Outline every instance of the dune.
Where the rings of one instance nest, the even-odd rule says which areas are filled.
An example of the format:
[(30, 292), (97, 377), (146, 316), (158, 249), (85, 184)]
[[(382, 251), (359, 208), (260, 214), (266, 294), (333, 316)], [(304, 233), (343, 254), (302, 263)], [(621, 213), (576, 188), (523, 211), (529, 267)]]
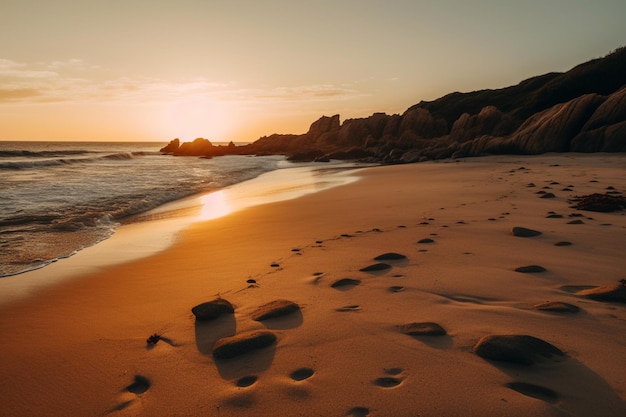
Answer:
[[(626, 306), (611, 296), (596, 296), (607, 288), (621, 295), (625, 270), (626, 218), (623, 212), (592, 212), (571, 208), (575, 197), (606, 191), (626, 192), (626, 154), (548, 154), (537, 156), (495, 156), (368, 168), (356, 171), (361, 180), (297, 198), (248, 208), (220, 218), (197, 222), (182, 231), (170, 247), (144, 258), (93, 269), (0, 306), (0, 414), (10, 416), (467, 416), (626, 416)], [(556, 194), (554, 198), (537, 198), (537, 187)], [(516, 272), (521, 264), (538, 268)], [(123, 237), (110, 242), (123, 246)], [(577, 218), (584, 224), (567, 224)]]

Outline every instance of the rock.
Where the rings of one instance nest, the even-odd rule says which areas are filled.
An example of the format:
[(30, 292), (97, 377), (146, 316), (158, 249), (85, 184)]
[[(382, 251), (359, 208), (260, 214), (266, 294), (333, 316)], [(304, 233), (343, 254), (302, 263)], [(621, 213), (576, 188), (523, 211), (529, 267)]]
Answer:
[(476, 354), (485, 359), (529, 365), (554, 357), (561, 357), (566, 356), (562, 351), (551, 344), (533, 336), (523, 335), (490, 335), (480, 339), (473, 349)]
[(313, 139), (318, 138), (324, 134), (332, 131), (340, 129), (340, 115), (336, 114), (331, 117), (323, 116), (319, 119), (311, 124), (306, 135)]
[(263, 305), (257, 308), (252, 314), (253, 320), (258, 321), (262, 321), (275, 318), (284, 316), (295, 312), (300, 310), (300, 306), (292, 301), (282, 300), (276, 300), (269, 303)]
[(178, 149), (174, 151), (174, 155), (181, 156), (206, 156), (211, 154), (213, 147), (212, 143), (208, 139), (200, 138), (196, 138), (194, 141), (182, 143)]
[(515, 269), (516, 272), (527, 273), (537, 273), (544, 272), (547, 270), (543, 267), (538, 265), (530, 265), (526, 266), (522, 266)]
[(212, 320), (217, 318), (223, 314), (234, 314), (234, 308), (232, 304), (226, 300), (221, 298), (219, 298), (212, 301), (203, 303), (196, 306), (192, 308), (192, 312), (196, 318), (196, 320)]
[(270, 346), (276, 342), (277, 338), (271, 331), (253, 331), (233, 336), (220, 339), (214, 344), (212, 353), (215, 359), (228, 359), (236, 357), (258, 349), (261, 349)]
[(385, 263), (376, 263), (360, 269), (361, 272), (373, 272), (386, 270), (391, 268), (391, 265), (389, 265)]
[(585, 124), (582, 129), (583, 132), (590, 131), (606, 126), (614, 125), (621, 122), (626, 121), (626, 86), (612, 94), (600, 105)]
[(568, 241), (561, 241), (554, 244), (556, 246), (568, 246), (572, 245), (572, 243)]
[(373, 259), (376, 260), (381, 261), (386, 260), (399, 260), (406, 259), (406, 256), (401, 254), (390, 252), (392, 253), (386, 253), (378, 256)]
[(543, 233), (532, 229), (521, 227), (514, 227), (512, 230), (513, 235), (519, 237), (531, 237), (538, 236), (542, 234)]
[(607, 302), (611, 302), (626, 303), (626, 286), (622, 283), (617, 284), (598, 287), (590, 289), (585, 289), (576, 293), (576, 295), (585, 297), (593, 300)]
[(337, 281), (332, 284), (331, 285), (332, 288), (340, 289), (344, 289), (354, 287), (360, 284), (361, 282), (360, 280), (348, 278), (344, 278)]
[(418, 241), (418, 244), (428, 244), (436, 242), (433, 239), (429, 238), (425, 238)]
[(168, 154), (172, 154), (172, 153), (176, 152), (180, 145), (180, 141), (177, 137), (169, 142), (169, 144), (164, 147), (160, 149), (160, 152)]
[(586, 94), (574, 99), (552, 106), (529, 117), (509, 139), (524, 154), (537, 154), (549, 152), (569, 152), (570, 142), (579, 132), (588, 119), (604, 100), (599, 94)]
[(616, 195), (595, 193), (590, 195), (578, 196), (575, 197), (571, 200), (575, 202), (574, 209), (599, 212), (607, 212), (620, 211), (626, 209), (626, 198), (622, 196)]
[(544, 193), (540, 198), (549, 199), (555, 198), (556, 197), (555, 194), (554, 194), (550, 192), (546, 192), (548, 193)]
[(543, 303), (537, 304), (532, 307), (532, 309), (543, 311), (557, 312), (562, 313), (575, 313), (580, 311), (580, 308), (574, 305), (568, 303), (562, 302), (545, 302)]
[(437, 323), (429, 322), (421, 322), (419, 323), (415, 322), (399, 326), (402, 333), (413, 336), (441, 336), (447, 334), (446, 330)]
[(448, 129), (446, 121), (442, 119), (435, 119), (429, 110), (415, 106), (406, 111), (402, 116), (402, 120), (399, 129), (401, 134), (407, 132), (414, 133), (417, 137), (425, 139), (433, 138), (442, 136), (446, 134)]
[(462, 142), (476, 138), (487, 134), (494, 135), (501, 135), (506, 133), (511, 122), (507, 119), (501, 111), (494, 106), (485, 106), (477, 115), (471, 115), (467, 113), (462, 114), (454, 123), (451, 129), (450, 138), (455, 141)]

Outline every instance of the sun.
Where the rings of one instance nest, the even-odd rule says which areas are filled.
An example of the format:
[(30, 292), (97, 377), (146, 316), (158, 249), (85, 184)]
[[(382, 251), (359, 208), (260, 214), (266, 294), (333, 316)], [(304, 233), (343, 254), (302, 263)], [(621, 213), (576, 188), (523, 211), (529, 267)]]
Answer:
[(232, 118), (230, 109), (228, 105), (213, 98), (201, 97), (193, 97), (178, 100), (171, 105), (168, 112), (168, 117), (171, 131), (182, 140), (186, 141), (201, 137), (208, 139), (213, 142), (223, 142), (228, 141), (232, 128)]

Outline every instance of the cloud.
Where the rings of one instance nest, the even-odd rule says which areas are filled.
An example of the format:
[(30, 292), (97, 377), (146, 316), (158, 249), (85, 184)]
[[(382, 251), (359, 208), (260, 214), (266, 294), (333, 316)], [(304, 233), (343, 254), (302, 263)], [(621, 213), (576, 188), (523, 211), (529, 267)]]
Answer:
[(18, 101), (22, 99), (35, 97), (40, 96), (40, 92), (36, 90), (32, 89), (0, 89), (0, 103), (7, 102), (13, 102)]
[(22, 63), (6, 59), (0, 59), (0, 103), (107, 103), (142, 104), (171, 102), (182, 99), (209, 98), (225, 102), (245, 104), (249, 103), (282, 104), (289, 105), (294, 102), (316, 102), (345, 100), (363, 96), (364, 94), (350, 85), (319, 84), (287, 87), (245, 88), (234, 82), (217, 82), (201, 77), (179, 80), (167, 80), (150, 77), (122, 77), (114, 79), (103, 78), (101, 68), (79, 59), (32, 64)]
[(290, 101), (295, 100), (317, 100), (340, 99), (352, 98), (363, 95), (357, 90), (338, 86), (331, 84), (321, 84), (317, 85), (311, 85), (291, 87), (279, 87), (267, 90), (253, 90), (249, 92), (249, 96), (259, 99), (282, 100), (286, 100)]

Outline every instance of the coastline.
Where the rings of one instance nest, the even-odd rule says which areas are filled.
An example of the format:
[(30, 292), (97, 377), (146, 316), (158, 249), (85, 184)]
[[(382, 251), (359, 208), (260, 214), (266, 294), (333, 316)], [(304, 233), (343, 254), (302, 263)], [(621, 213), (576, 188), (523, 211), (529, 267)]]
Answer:
[(313, 164), (301, 166), (279, 168), (256, 177), (221, 189), (188, 197), (167, 203), (149, 211), (132, 217), (119, 226), (111, 236), (95, 244), (85, 247), (66, 257), (58, 259), (42, 267), (21, 273), (0, 278), (0, 306), (28, 296), (35, 292), (85, 274), (93, 273), (111, 266), (145, 258), (163, 251), (175, 243), (180, 232), (197, 222), (214, 219), (258, 205), (291, 199), (357, 180), (353, 173), (362, 168), (350, 162), (337, 162), (330, 164)]
[[(602, 192), (609, 186), (626, 191), (626, 154), (553, 154), (536, 156), (500, 156), (361, 169), (359, 181), (296, 198), (257, 206), (185, 228), (171, 247), (147, 257), (95, 271), (38, 292), (30, 298), (0, 307), (0, 343), (7, 359), (0, 366), (0, 396), (7, 414), (36, 416), (271, 415), (278, 409), (281, 415), (423, 416), (450, 415), (582, 416), (594, 414), (620, 417), (626, 410), (626, 378), (622, 372), (626, 345), (624, 304), (599, 302), (576, 294), (583, 287), (609, 285), (625, 277), (626, 216), (622, 213), (583, 213), (580, 224), (570, 224), (568, 196)], [(471, 349), (481, 337), (494, 334), (527, 334), (545, 340), (564, 351), (565, 359), (526, 366), (484, 360)], [(217, 337), (264, 330), (275, 333), (277, 344), (234, 360), (218, 361), (210, 353)], [(219, 296), (235, 304), (235, 314), (209, 323), (194, 322), (191, 307)], [(263, 322), (250, 319), (257, 306), (279, 299), (293, 300), (301, 307), (298, 314)], [(397, 329), (410, 322), (437, 322), (447, 331), (444, 336), (411, 337)], [(390, 261), (391, 270), (368, 272), (360, 270), (386, 251), (406, 255), (406, 260)], [(575, 315), (533, 310), (532, 305), (547, 301), (564, 301), (582, 309)], [(542, 231), (537, 238), (520, 238), (510, 235), (516, 225)], [(517, 266), (539, 264), (548, 270), (537, 274), (514, 272)], [(164, 338), (149, 349), (145, 339), (155, 332)], [(557, 196), (544, 200), (535, 193), (546, 186)], [(351, 287), (331, 287), (344, 277), (355, 280)], [(565, 248), (553, 244), (566, 240), (574, 244)], [(546, 218), (551, 210), (563, 218)], [(426, 237), (433, 242), (419, 244)]]

